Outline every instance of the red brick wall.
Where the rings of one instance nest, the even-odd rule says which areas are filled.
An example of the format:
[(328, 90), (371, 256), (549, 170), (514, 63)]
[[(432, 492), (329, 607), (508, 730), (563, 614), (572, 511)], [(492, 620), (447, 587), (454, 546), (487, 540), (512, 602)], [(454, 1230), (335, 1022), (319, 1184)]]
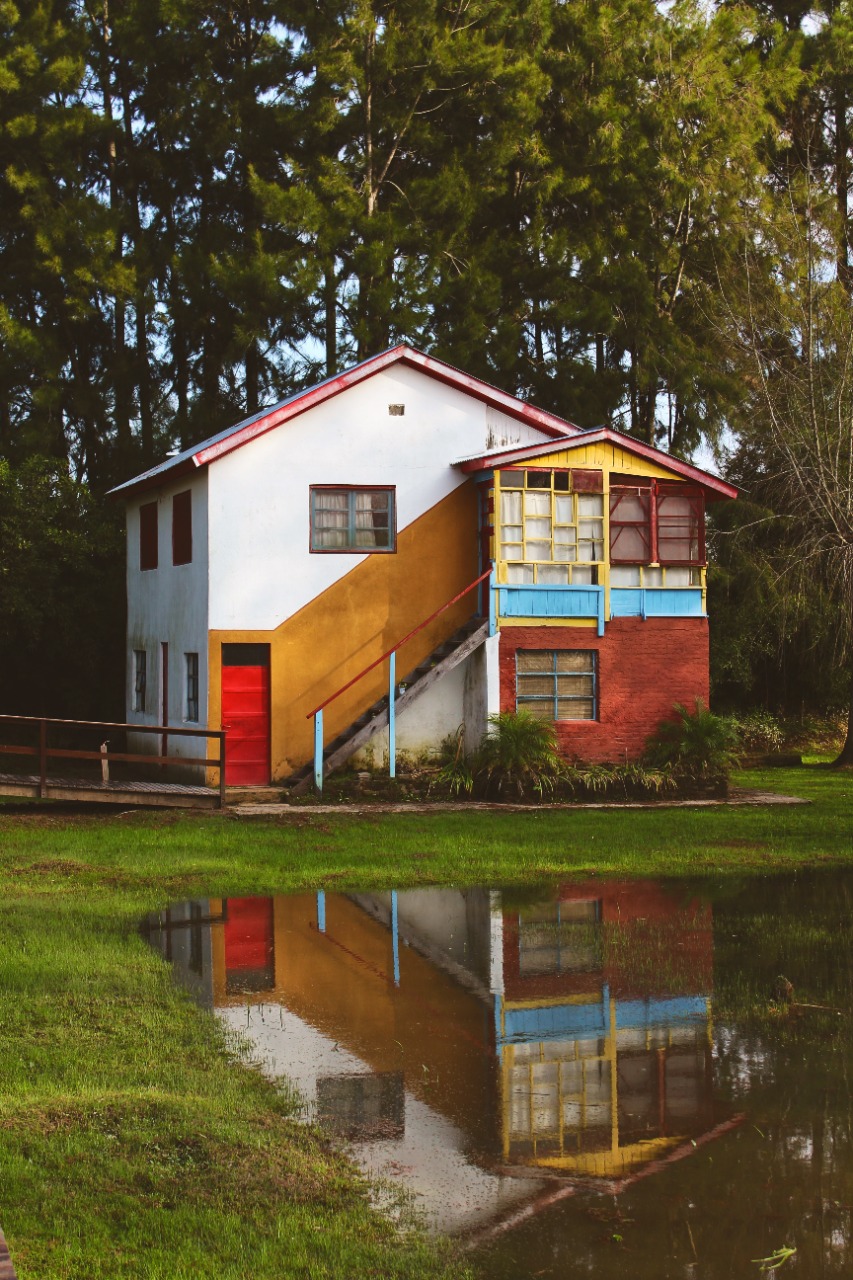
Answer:
[(675, 701), (691, 706), (697, 697), (709, 704), (709, 636), (707, 619), (660, 619), (616, 618), (607, 624), (605, 636), (600, 638), (591, 627), (506, 627), (500, 634), (500, 687), (502, 711), (515, 711), (515, 654), (517, 649), (595, 649), (598, 653), (598, 721), (559, 722), (556, 726), (561, 754), (592, 762), (619, 762), (641, 756), (647, 738), (663, 718), (670, 718)]

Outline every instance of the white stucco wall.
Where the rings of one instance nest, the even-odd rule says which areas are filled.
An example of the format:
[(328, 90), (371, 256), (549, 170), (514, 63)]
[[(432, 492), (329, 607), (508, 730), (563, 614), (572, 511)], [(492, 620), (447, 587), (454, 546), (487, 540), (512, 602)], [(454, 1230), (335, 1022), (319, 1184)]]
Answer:
[[(159, 490), (143, 493), (127, 505), (127, 582), (128, 616), (126, 660), (126, 715), (129, 723), (161, 724), (163, 691), (162, 643), (168, 644), (168, 724), (194, 726), (186, 720), (185, 654), (195, 652), (199, 659), (199, 726), (207, 724), (208, 571), (207, 471), (180, 478)], [(188, 489), (192, 492), (192, 563), (176, 566), (172, 564), (172, 496)], [(151, 500), (158, 503), (158, 568), (144, 571), (139, 568), (140, 544), (140, 507)], [(147, 693), (145, 714), (134, 712), (134, 653), (139, 648), (147, 652)], [(190, 758), (207, 755), (205, 739), (171, 737), (168, 754)], [(134, 735), (133, 750), (156, 754), (159, 750), (159, 738), (153, 735)]]
[[(467, 480), (452, 463), (460, 457), (473, 455), (501, 441), (524, 444), (546, 439), (544, 434), (413, 368), (395, 364), (214, 462), (209, 469), (210, 628), (260, 630), (275, 628), (360, 563), (364, 555), (309, 553), (310, 485), (395, 485), (398, 533)], [(405, 404), (404, 416), (390, 416), (388, 404)]]

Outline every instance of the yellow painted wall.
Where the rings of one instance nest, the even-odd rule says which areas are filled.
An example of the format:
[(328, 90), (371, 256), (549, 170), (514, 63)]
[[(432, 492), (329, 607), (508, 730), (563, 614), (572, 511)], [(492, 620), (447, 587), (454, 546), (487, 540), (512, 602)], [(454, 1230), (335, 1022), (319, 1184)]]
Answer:
[[(483, 1102), (484, 1087), (494, 1072), (488, 1011), (479, 1000), (410, 947), (400, 945), (400, 986), (393, 985), (393, 957), (391, 932), (349, 899), (337, 894), (326, 897), (326, 933), (316, 927), (316, 896), (304, 894), (274, 897), (275, 987), (255, 997), (265, 1002), (277, 1002), (366, 1062), (374, 1072), (404, 1071), (406, 1089), (470, 1133), (488, 1138), (492, 1120)], [(216, 1007), (243, 1006), (246, 996), (227, 994), (222, 924), (213, 926), (214, 1002)]]
[[(213, 728), (221, 725), (221, 644), (226, 643), (266, 643), (270, 645), (271, 719), (271, 773), (273, 780), (284, 779), (313, 757), (313, 722), (305, 716), (478, 576), (478, 515), (476, 487), (469, 481), (398, 533), (396, 554), (371, 554), (301, 610), (272, 631), (212, 630), (209, 635), (209, 695), (208, 722)], [(399, 682), (477, 610), (477, 593), (471, 592), (412, 639), (397, 655), (397, 678)], [(388, 690), (387, 661), (325, 709), (324, 737), (327, 744)], [(209, 770), (209, 783), (216, 786), (218, 770)]]

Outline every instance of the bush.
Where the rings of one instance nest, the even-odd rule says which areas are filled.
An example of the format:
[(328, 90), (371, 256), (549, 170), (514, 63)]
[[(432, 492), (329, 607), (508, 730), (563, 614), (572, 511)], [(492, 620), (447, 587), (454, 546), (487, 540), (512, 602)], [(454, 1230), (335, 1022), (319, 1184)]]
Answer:
[(785, 744), (785, 733), (777, 718), (768, 711), (758, 710), (729, 718), (736, 732), (740, 746), (748, 751), (770, 754), (781, 751)]
[(546, 792), (552, 795), (564, 764), (558, 753), (555, 730), (552, 724), (538, 719), (525, 710), (514, 712), (503, 712), (489, 717), (490, 731), (483, 740), (475, 758), (475, 773), (483, 777), (487, 793), (493, 786), (498, 794), (511, 787), (520, 796), (531, 790), (541, 796)]
[(695, 782), (717, 781), (725, 777), (737, 763), (736, 749), (738, 740), (737, 730), (731, 721), (710, 712), (698, 698), (692, 712), (682, 704), (675, 704), (676, 719), (663, 721), (648, 741), (644, 760), (654, 768), (670, 769), (677, 777)]

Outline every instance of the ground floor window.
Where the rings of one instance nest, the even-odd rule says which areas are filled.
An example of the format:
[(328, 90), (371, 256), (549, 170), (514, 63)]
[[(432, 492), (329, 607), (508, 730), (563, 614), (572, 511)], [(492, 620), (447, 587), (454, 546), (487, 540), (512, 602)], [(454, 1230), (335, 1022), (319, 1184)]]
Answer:
[(146, 709), (147, 677), (147, 652), (143, 650), (133, 650), (134, 679), (133, 694), (133, 711), (139, 713), (145, 713)]
[(597, 688), (596, 651), (590, 650), (518, 650), (516, 654), (516, 709), (528, 711), (539, 719), (551, 721), (593, 720), (597, 718)]
[(192, 652), (186, 652), (185, 658), (186, 719), (196, 723), (199, 719), (199, 666), (198, 653)]

